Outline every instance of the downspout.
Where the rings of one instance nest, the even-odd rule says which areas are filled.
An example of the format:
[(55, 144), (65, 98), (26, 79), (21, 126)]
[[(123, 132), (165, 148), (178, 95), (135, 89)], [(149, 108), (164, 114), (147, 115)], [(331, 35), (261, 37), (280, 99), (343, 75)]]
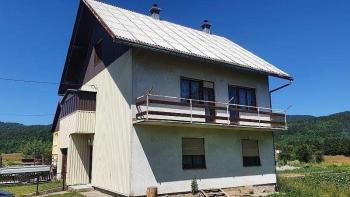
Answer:
[(277, 88), (273, 89), (269, 91), (270, 95), (270, 107), (271, 105), (271, 93), (272, 93), (279, 90), (284, 88), (292, 84), (292, 80), (290, 80), (289, 83), (288, 83)]
[[(275, 191), (277, 190), (278, 186), (278, 182), (276, 166), (277, 166), (276, 163), (277, 163), (276, 158), (276, 153), (275, 140), (275, 136), (274, 132), (272, 132), (273, 144), (273, 152), (275, 168), (273, 169), (275, 169), (276, 179)], [(292, 84), (292, 80), (290, 80), (289, 83), (286, 84), (276, 88), (269, 91), (270, 103), (270, 108), (272, 108), (272, 104), (271, 93), (272, 93), (279, 90), (284, 88)]]

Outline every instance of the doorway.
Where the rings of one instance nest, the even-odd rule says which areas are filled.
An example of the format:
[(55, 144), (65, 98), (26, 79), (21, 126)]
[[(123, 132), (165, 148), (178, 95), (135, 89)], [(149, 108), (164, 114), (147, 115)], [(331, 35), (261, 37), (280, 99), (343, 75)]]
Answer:
[(205, 81), (203, 81), (203, 100), (206, 101), (213, 101), (211, 102), (204, 102), (205, 110), (205, 118), (206, 122), (215, 122), (215, 113), (216, 115), (215, 108), (215, 99), (214, 84), (213, 82)]
[(88, 174), (89, 178), (89, 183), (91, 183), (92, 175), (92, 162), (93, 150), (93, 146), (91, 145), (89, 145), (89, 170)]
[(66, 183), (66, 179), (67, 167), (67, 157), (68, 149), (66, 148), (61, 148), (63, 149), (59, 149), (61, 150), (62, 158), (61, 174), (62, 180), (63, 178), (63, 183)]

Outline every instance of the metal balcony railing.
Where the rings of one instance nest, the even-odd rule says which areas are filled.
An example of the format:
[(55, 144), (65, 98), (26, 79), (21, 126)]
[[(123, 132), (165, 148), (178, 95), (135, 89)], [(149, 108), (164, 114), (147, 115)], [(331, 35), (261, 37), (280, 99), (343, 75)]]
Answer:
[(287, 125), (286, 110), (280, 110), (262, 107), (250, 106), (228, 103), (230, 102), (219, 102), (182, 98), (170, 96), (147, 94), (141, 96), (136, 99), (136, 105), (137, 111), (136, 116), (136, 120), (141, 121), (172, 121), (198, 124), (212, 124), (228, 126), (250, 127), (257, 128), (287, 129)]

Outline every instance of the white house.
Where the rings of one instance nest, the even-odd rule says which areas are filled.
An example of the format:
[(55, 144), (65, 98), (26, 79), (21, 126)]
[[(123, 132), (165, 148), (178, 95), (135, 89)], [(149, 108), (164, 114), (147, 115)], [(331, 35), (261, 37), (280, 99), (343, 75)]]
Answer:
[(159, 16), (160, 9), (155, 5), (150, 9), (151, 17), (92, 0), (81, 0), (66, 60), (58, 93), (62, 96), (52, 128), (58, 135), (54, 141), (54, 147), (59, 147), (57, 163), (57, 175), (66, 179), (67, 185), (90, 184), (96, 188), (127, 196), (145, 195), (147, 187), (156, 186), (159, 194), (189, 191), (191, 179), (198, 178), (199, 189), (214, 188), (223, 188), (252, 185), (269, 185), (273, 187), (276, 182), (273, 131), (286, 129), (285, 115), (284, 111), (271, 109), (271, 103), (268, 77), (272, 76), (292, 81), (291, 76), (226, 38), (211, 33), (209, 21), (205, 21), (202, 26), (202, 30), (196, 30), (162, 20)]

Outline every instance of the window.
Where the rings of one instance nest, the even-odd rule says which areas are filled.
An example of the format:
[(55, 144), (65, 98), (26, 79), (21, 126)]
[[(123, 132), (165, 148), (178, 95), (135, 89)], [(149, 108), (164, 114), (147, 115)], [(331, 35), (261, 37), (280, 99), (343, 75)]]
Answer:
[(204, 139), (202, 138), (182, 138), (182, 161), (183, 169), (201, 169), (206, 168), (205, 159), (204, 143)]
[[(194, 99), (198, 100), (202, 100), (203, 98), (203, 82), (199, 80), (190, 79), (186, 78), (181, 78), (181, 85), (180, 83), (181, 89), (181, 98)], [(184, 102), (188, 102), (186, 101), (181, 101)]]
[(260, 161), (259, 152), (258, 140), (247, 140), (245, 139), (241, 141), (242, 143), (242, 150), (243, 162), (243, 166), (247, 167), (250, 166), (259, 166), (261, 165)]
[(237, 104), (251, 106), (256, 106), (256, 99), (255, 90), (254, 88), (250, 88), (235, 86), (229, 86), (229, 99), (233, 98), (231, 101), (232, 104)]
[(102, 55), (103, 41), (101, 38), (100, 40), (98, 40), (94, 46), (95, 51), (94, 60), (94, 64), (95, 66), (101, 62)]

